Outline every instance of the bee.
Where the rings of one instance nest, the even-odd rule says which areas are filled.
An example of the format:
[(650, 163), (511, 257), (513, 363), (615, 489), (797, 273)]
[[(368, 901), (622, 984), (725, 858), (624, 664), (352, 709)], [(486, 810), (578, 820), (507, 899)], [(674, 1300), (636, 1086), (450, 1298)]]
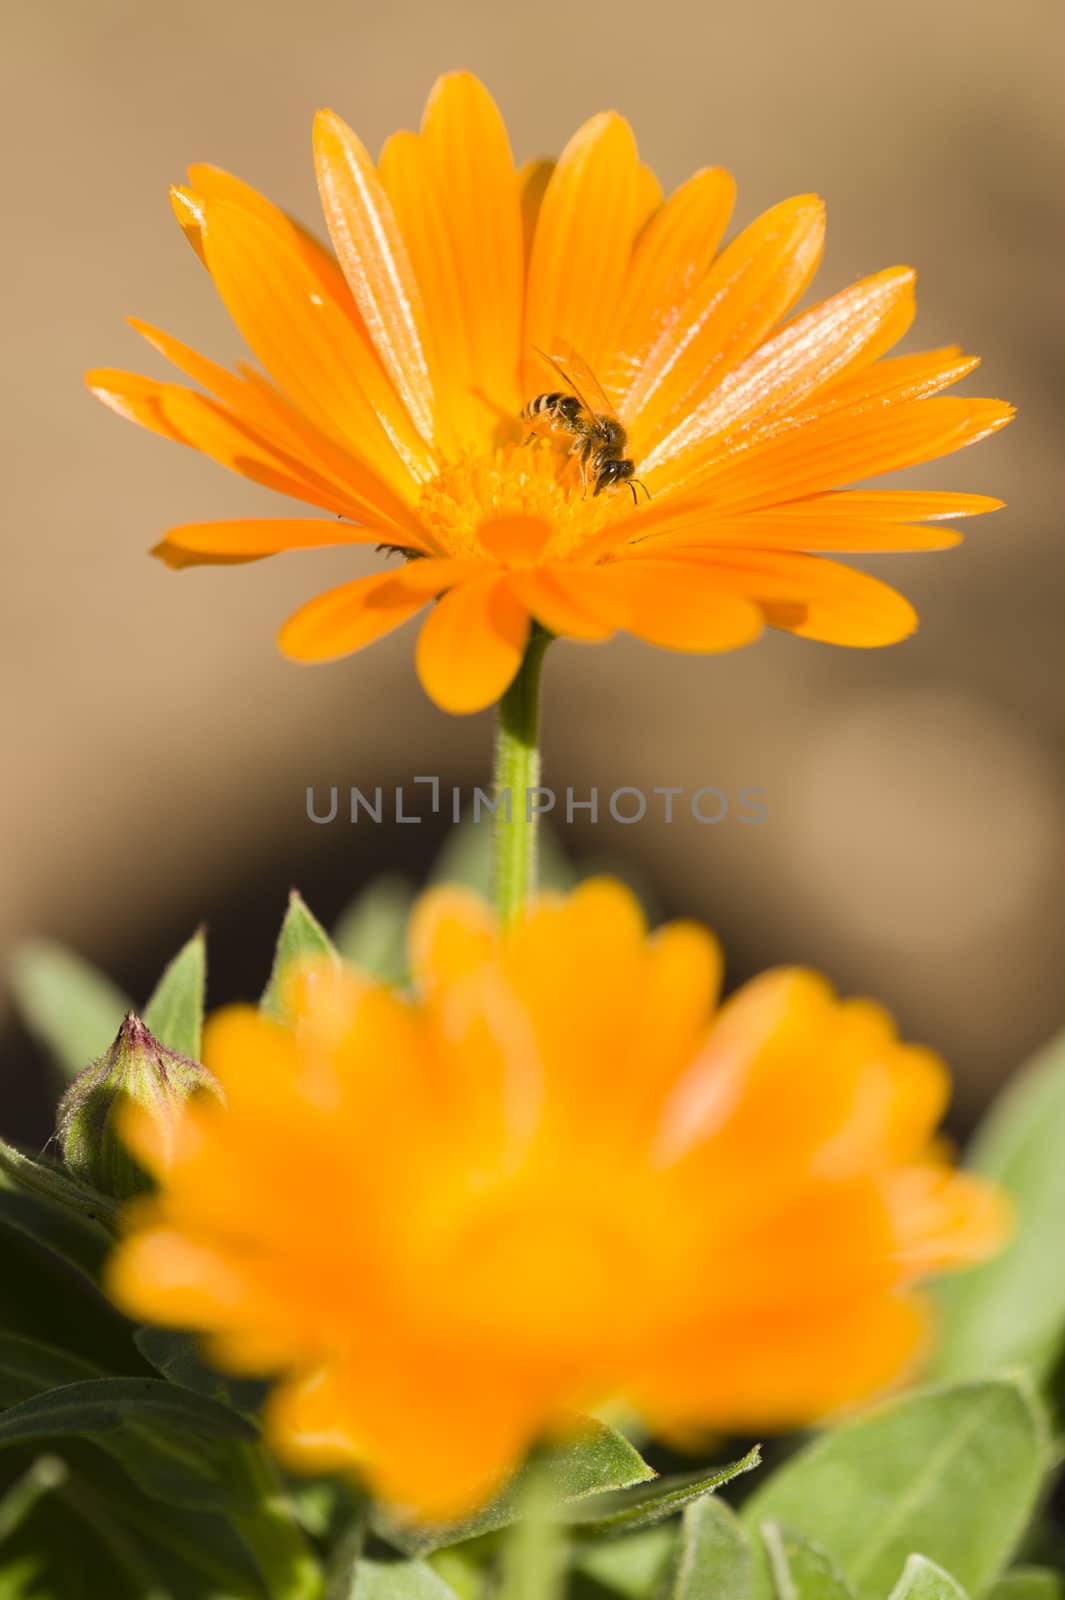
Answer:
[[(571, 452), (577, 459), (585, 492), (591, 482), (593, 496), (624, 483), (630, 488), (635, 505), (638, 499), (637, 486), (651, 499), (647, 486), (634, 477), (635, 463), (625, 455), (627, 440), (626, 430), (612, 410), (610, 402), (591, 370), (575, 350), (559, 341), (553, 355), (537, 349), (537, 354), (555, 370), (566, 385), (566, 391), (546, 392), (537, 396), (523, 408), (522, 418), (531, 421), (545, 421), (553, 430), (573, 437)], [(537, 436), (535, 428), (525, 443)]]

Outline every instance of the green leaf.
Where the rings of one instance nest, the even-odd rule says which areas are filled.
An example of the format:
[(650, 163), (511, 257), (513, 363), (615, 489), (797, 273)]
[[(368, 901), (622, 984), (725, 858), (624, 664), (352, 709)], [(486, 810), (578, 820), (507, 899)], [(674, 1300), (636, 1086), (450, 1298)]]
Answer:
[(967, 1600), (964, 1590), (944, 1569), (920, 1554), (912, 1554), (908, 1560), (901, 1576), (891, 1593), (889, 1600)]
[(943, 1568), (928, 1560), (926, 1555), (912, 1555), (902, 1570), (902, 1576), (892, 1590), (890, 1600), (966, 1600), (966, 1592)]
[(189, 1334), (158, 1327), (140, 1327), (134, 1334), (134, 1343), (147, 1362), (173, 1383), (220, 1402), (240, 1411), (256, 1411), (265, 1395), (267, 1385), (254, 1380), (239, 1380), (219, 1373), (205, 1363), (200, 1355), (195, 1337)]
[(597, 1587), (628, 1600), (657, 1600), (672, 1567), (677, 1539), (676, 1526), (664, 1524), (629, 1535), (597, 1542), (583, 1542), (575, 1548), (574, 1567), (576, 1572), (593, 1580)]
[(760, 1449), (757, 1445), (738, 1461), (716, 1470), (660, 1479), (648, 1488), (636, 1487), (608, 1495), (570, 1511), (566, 1519), (575, 1535), (583, 1537), (602, 1537), (625, 1533), (663, 1521), (689, 1504), (702, 1498), (738, 1476), (755, 1469), (761, 1462)]
[(750, 1541), (738, 1518), (726, 1503), (715, 1496), (707, 1496), (688, 1506), (683, 1513), (682, 1530), (669, 1600), (705, 1600), (710, 1595), (716, 1600), (749, 1600), (753, 1583), (753, 1561)]
[(185, 945), (167, 966), (144, 1010), (143, 1021), (154, 1037), (171, 1050), (197, 1061), (201, 1056), (206, 983), (206, 938), (201, 928)]
[[(351, 1600), (456, 1600), (455, 1593), (427, 1563), (416, 1560), (401, 1560), (390, 1562), (364, 1559), (358, 1562), (352, 1586), (348, 1592)], [(338, 1591), (335, 1596), (330, 1594), (329, 1600), (349, 1600)]]
[(530, 1472), (543, 1473), (550, 1484), (555, 1502), (564, 1505), (654, 1479), (654, 1474), (626, 1438), (602, 1423), (587, 1421), (582, 1436), (572, 1443), (542, 1452), (536, 1459), (518, 1472), (502, 1495), (475, 1516), (463, 1522), (445, 1526), (405, 1525), (392, 1520), (388, 1513), (377, 1507), (373, 1515), (374, 1530), (408, 1556), (418, 1556), (504, 1527), (516, 1520)]
[(1050, 1568), (1020, 1566), (1003, 1575), (996, 1583), (990, 1592), (989, 1600), (1062, 1600), (1065, 1595), (1065, 1576)]
[(108, 1377), (67, 1383), (15, 1405), (0, 1416), (0, 1446), (28, 1443), (39, 1439), (103, 1434), (129, 1423), (140, 1426), (160, 1424), (206, 1439), (255, 1439), (257, 1430), (246, 1420), (219, 1403), (159, 1379)]
[(334, 929), (333, 941), (341, 957), (364, 972), (388, 983), (400, 983), (407, 977), (407, 928), (410, 912), (416, 897), (416, 890), (409, 880), (399, 875), (385, 875), (374, 880), (343, 913)]
[(0, 1332), (0, 1407), (11, 1407), (30, 1397), (44, 1391), (106, 1375), (98, 1365), (80, 1356), (37, 1340), (8, 1332)]
[(975, 1139), (967, 1164), (1004, 1186), (1016, 1208), (1015, 1232), (1004, 1250), (989, 1262), (946, 1280), (939, 1287), (942, 1304), (942, 1328), (935, 1371), (945, 1378), (978, 1376), (1004, 1366), (1025, 1365), (1040, 1382), (1047, 1378), (1065, 1346), (1065, 1273), (1048, 1270), (1048, 1263), (1060, 1258), (1061, 1220), (1065, 1213), (1065, 1043), (1064, 1034), (1047, 1046), (999, 1098)]
[(127, 1321), (103, 1298), (87, 1273), (71, 1271), (67, 1261), (35, 1236), (25, 1215), (14, 1220), (8, 1205), (33, 1212), (32, 1227), (46, 1236), (60, 1214), (31, 1196), (0, 1191), (0, 1283), (4, 1284), (0, 1307), (0, 1328), (83, 1354), (111, 1372), (130, 1374), (140, 1366)]
[(42, 1588), (39, 1581), (41, 1571), (39, 1562), (34, 1557), (24, 1557), (0, 1567), (0, 1600), (60, 1600), (55, 1590)]
[(11, 960), (10, 981), (17, 1007), (28, 1028), (47, 1049), (65, 1076), (72, 1078), (103, 1054), (113, 1041), (125, 1016), (133, 1004), (111, 981), (82, 958), (51, 940), (35, 939), (18, 944)]
[(860, 1600), (883, 1600), (909, 1555), (918, 1549), (953, 1573), (975, 1596), (982, 1593), (1003, 1570), (1024, 1532), (1036, 1503), (1048, 1455), (1046, 1419), (1035, 1395), (1021, 1379), (1007, 1377), (911, 1392), (825, 1433), (785, 1463), (747, 1500), (742, 1517), (749, 1530), (774, 1520), (820, 1543), (851, 1582)]
[(297, 892), (293, 889), (277, 943), (274, 961), (269, 982), (260, 1003), (263, 1012), (279, 1021), (283, 1018), (282, 1001), (282, 989), (286, 974), (295, 965), (306, 958), (322, 958), (335, 962), (339, 961), (338, 954), (324, 929), (311, 913)]
[(453, 1590), (457, 1600), (482, 1600), (488, 1591), (487, 1585), (490, 1580), (484, 1564), (471, 1552), (470, 1547), (449, 1547), (434, 1553), (428, 1560), (436, 1574)]
[(113, 1244), (117, 1210), (114, 1203), (67, 1174), (63, 1169), (42, 1159), (31, 1157), (0, 1140), (0, 1214), (10, 1225), (94, 1279)]
[(769, 1522), (762, 1525), (761, 1531), (776, 1600), (852, 1600), (853, 1592), (825, 1551), (816, 1544)]

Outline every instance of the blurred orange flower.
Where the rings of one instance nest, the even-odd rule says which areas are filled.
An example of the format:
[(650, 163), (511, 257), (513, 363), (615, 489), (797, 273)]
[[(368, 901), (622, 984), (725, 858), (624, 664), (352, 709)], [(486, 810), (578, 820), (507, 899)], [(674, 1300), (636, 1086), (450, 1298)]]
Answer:
[(923, 1276), (985, 1257), (1004, 1232), (997, 1192), (950, 1168), (933, 1136), (948, 1090), (943, 1066), (928, 1051), (899, 1043), (887, 1014), (867, 1001), (840, 1002), (816, 974), (777, 970), (748, 985), (714, 1013), (721, 962), (710, 934), (678, 922), (649, 937), (631, 894), (603, 879), (562, 900), (541, 900), (501, 935), (483, 901), (449, 888), (423, 898), (411, 930), (415, 987), (409, 997), (350, 972), (308, 971), (292, 985), (288, 1025), (239, 1008), (213, 1020), (206, 1056), (228, 1099), (186, 1104), (169, 1160), (150, 1117), (130, 1118), (128, 1138), (161, 1187), (131, 1214), (131, 1231), (110, 1263), (110, 1291), (133, 1316), (206, 1332), (210, 1357), (227, 1370), (279, 1375), (266, 1416), (274, 1448), (296, 1469), (358, 1468), (381, 1495), (435, 1519), (459, 1515), (489, 1496), (530, 1445), (568, 1410), (623, 1396), (657, 1429), (760, 1430), (808, 1421), (891, 1381), (914, 1360), (926, 1335), (926, 1313), (912, 1286)]
[[(748, 643), (767, 625), (838, 645), (881, 646), (904, 638), (917, 623), (911, 605), (879, 581), (812, 553), (939, 549), (958, 541), (942, 520), (995, 509), (988, 496), (886, 489), (837, 492), (841, 486), (951, 453), (1004, 425), (1012, 410), (998, 400), (931, 398), (977, 365), (954, 347), (884, 360), (914, 317), (914, 272), (899, 266), (867, 278), (780, 326), (811, 282), (822, 251), (823, 206), (808, 194), (773, 207), (719, 252), (733, 203), (733, 180), (719, 168), (699, 171), (665, 202), (625, 120), (610, 112), (587, 121), (557, 160), (515, 169), (501, 116), (479, 81), (463, 72), (438, 81), (419, 133), (395, 134), (375, 165), (353, 132), (331, 111), (317, 117), (314, 156), (334, 256), (245, 183), (206, 165), (172, 193), (178, 219), (267, 377), (242, 365), (237, 376), (143, 322), (132, 325), (204, 391), (108, 369), (88, 374), (91, 389), (117, 412), (335, 518), (226, 521), (172, 528), (155, 552), (171, 565), (250, 561), (287, 550), (371, 543), (422, 558), (327, 591), (296, 612), (281, 630), (281, 649), (301, 661), (338, 658), (383, 635), (441, 596), (419, 635), (417, 661), (424, 688), (447, 711), (472, 712), (500, 697), (518, 669), (532, 620), (556, 635), (601, 641), (620, 629), (673, 650), (718, 652)], [(621, 485), (601, 494), (584, 494), (567, 435), (553, 444), (527, 438), (522, 406), (560, 380), (535, 352), (571, 347), (601, 378), (649, 500)]]

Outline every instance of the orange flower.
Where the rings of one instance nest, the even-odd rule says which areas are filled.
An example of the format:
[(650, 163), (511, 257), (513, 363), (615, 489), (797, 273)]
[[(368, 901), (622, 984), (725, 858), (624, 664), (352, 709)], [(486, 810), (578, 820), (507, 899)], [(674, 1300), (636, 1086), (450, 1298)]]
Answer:
[(568, 1410), (622, 1395), (657, 1429), (760, 1430), (807, 1421), (890, 1382), (916, 1357), (927, 1330), (917, 1279), (985, 1256), (1003, 1233), (999, 1196), (976, 1179), (951, 1170), (933, 1136), (948, 1090), (944, 1069), (930, 1052), (898, 1042), (889, 1018), (871, 1002), (838, 1002), (823, 979), (801, 970), (768, 973), (713, 1012), (721, 965), (714, 940), (698, 925), (675, 922), (649, 938), (630, 892), (602, 879), (561, 900), (541, 900), (501, 934), (484, 902), (454, 888), (431, 892), (417, 908), (411, 937), (415, 987), (409, 998), (346, 970), (305, 973), (293, 986), (287, 1026), (241, 1008), (214, 1019), (206, 1054), (228, 1100), (189, 1102), (168, 1155), (150, 1118), (131, 1121), (128, 1138), (161, 1187), (139, 1210), (109, 1269), (111, 1293), (135, 1317), (205, 1331), (211, 1358), (224, 1369), (280, 1375), (266, 1414), (273, 1445), (295, 1469), (359, 1468), (380, 1494), (436, 1519), (464, 1513), (492, 1492), (529, 1446)]
[[(335, 257), (255, 191), (221, 170), (199, 165), (172, 195), (178, 219), (267, 377), (243, 365), (237, 376), (140, 321), (132, 325), (203, 390), (104, 369), (87, 375), (92, 391), (121, 414), (332, 517), (235, 521), (173, 527), (154, 552), (171, 566), (255, 560), (286, 550), (373, 543), (421, 558), (327, 591), (297, 611), (280, 632), (282, 650), (301, 661), (338, 658), (385, 634), (440, 596), (419, 636), (417, 663), (425, 689), (447, 711), (474, 711), (499, 698), (515, 674), (533, 621), (555, 635), (601, 641), (620, 629), (673, 650), (715, 652), (749, 643), (765, 624), (838, 645), (881, 646), (905, 638), (917, 620), (908, 602), (873, 578), (811, 553), (935, 549), (959, 542), (942, 521), (996, 508), (988, 496), (884, 489), (839, 492), (840, 486), (946, 455), (1003, 426), (1012, 410), (998, 400), (932, 398), (978, 364), (954, 347), (884, 360), (914, 317), (914, 272), (901, 266), (876, 274), (783, 324), (812, 280), (822, 250), (823, 212), (818, 198), (805, 194), (772, 208), (721, 250), (735, 185), (721, 169), (702, 169), (665, 201), (624, 120), (611, 112), (587, 121), (557, 160), (515, 170), (503, 122), (478, 80), (463, 72), (438, 81), (419, 133), (395, 134), (376, 167), (354, 133), (331, 111), (316, 119), (314, 157)], [(566, 436), (528, 441), (522, 406), (561, 381), (536, 353), (571, 346), (600, 375), (650, 499), (635, 505), (626, 486), (586, 495)]]

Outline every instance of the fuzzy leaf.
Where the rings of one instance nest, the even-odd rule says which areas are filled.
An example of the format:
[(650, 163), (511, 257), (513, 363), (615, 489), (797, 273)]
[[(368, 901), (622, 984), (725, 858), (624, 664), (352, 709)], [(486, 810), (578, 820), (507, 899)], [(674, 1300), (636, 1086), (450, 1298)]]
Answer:
[(681, 1536), (669, 1600), (705, 1600), (708, 1595), (717, 1600), (749, 1600), (753, 1583), (753, 1562), (750, 1541), (735, 1513), (724, 1501), (715, 1496), (707, 1496), (688, 1506), (683, 1513)]
[(112, 1203), (46, 1160), (31, 1157), (0, 1140), (0, 1217), (36, 1243), (54, 1253), (86, 1275), (95, 1278), (113, 1242), (116, 1209)]
[(573, 1564), (577, 1573), (594, 1581), (597, 1593), (603, 1588), (624, 1600), (656, 1600), (663, 1592), (663, 1586), (671, 1571), (677, 1539), (676, 1526), (663, 1524), (627, 1536), (595, 1542), (586, 1541), (575, 1547)]
[(266, 1384), (255, 1380), (242, 1380), (222, 1375), (207, 1365), (200, 1355), (195, 1337), (189, 1334), (159, 1327), (141, 1327), (134, 1334), (134, 1343), (146, 1361), (172, 1383), (228, 1405), (238, 1411), (252, 1412), (257, 1410), (266, 1393)]
[(331, 1600), (370, 1600), (456, 1600), (454, 1592), (440, 1576), (427, 1563), (417, 1560), (402, 1560), (391, 1562), (363, 1559), (357, 1564), (352, 1585), (345, 1595), (340, 1590), (329, 1596)]
[(1047, 1046), (999, 1098), (978, 1134), (966, 1164), (1001, 1184), (1013, 1199), (1017, 1215), (1015, 1232), (1006, 1249), (989, 1262), (941, 1283), (942, 1327), (936, 1364), (937, 1375), (948, 1378), (978, 1376), (1003, 1366), (1024, 1365), (1042, 1382), (1065, 1350), (1065, 1273), (1048, 1270), (1048, 1263), (1060, 1257), (1062, 1220), (1065, 1210), (1065, 1034)]
[[(1047, 1463), (1047, 1427), (1042, 1408), (1027, 1383), (1006, 1376), (985, 1381), (910, 1392), (823, 1434), (789, 1460), (754, 1493), (744, 1506), (743, 1521), (750, 1530), (772, 1520), (819, 1542), (839, 1566), (861, 1600), (883, 1600), (911, 1552), (919, 1550), (951, 1572), (975, 1595), (982, 1594), (1006, 1566), (1029, 1522)], [(764, 1572), (755, 1592), (769, 1593)]]
[(582, 1436), (570, 1444), (545, 1451), (534, 1464), (521, 1470), (498, 1498), (473, 1517), (461, 1523), (437, 1527), (400, 1525), (379, 1509), (374, 1513), (374, 1529), (407, 1555), (417, 1556), (508, 1526), (520, 1513), (521, 1500), (531, 1471), (545, 1475), (556, 1501), (564, 1505), (653, 1480), (654, 1474), (631, 1444), (619, 1433), (599, 1422), (587, 1422)]
[(853, 1592), (824, 1550), (814, 1543), (781, 1528), (779, 1524), (770, 1522), (762, 1525), (762, 1537), (776, 1600), (853, 1600)]
[(892, 1591), (889, 1600), (967, 1600), (964, 1590), (950, 1575), (934, 1562), (919, 1554), (915, 1554), (910, 1557), (898, 1582)]
[(760, 1448), (756, 1446), (738, 1461), (718, 1469), (660, 1479), (649, 1487), (636, 1487), (618, 1492), (573, 1509), (566, 1518), (574, 1533), (582, 1537), (601, 1537), (630, 1532), (663, 1521), (691, 1503), (711, 1493), (736, 1477), (753, 1470), (761, 1463)]
[(106, 976), (81, 957), (57, 943), (41, 938), (18, 944), (11, 959), (10, 980), (15, 1002), (28, 1028), (48, 1050), (65, 1077), (73, 1078), (103, 1053), (111, 1043), (132, 1003)]
[(271, 976), (260, 1003), (262, 1011), (276, 1019), (282, 1019), (282, 990), (286, 974), (294, 965), (306, 958), (321, 958), (335, 962), (340, 959), (325, 930), (309, 910), (296, 890), (292, 890), (277, 943)]
[(144, 1010), (143, 1021), (153, 1036), (170, 1049), (197, 1062), (201, 1056), (206, 983), (206, 938), (201, 928), (183, 947), (166, 968)]
[(333, 932), (334, 943), (342, 958), (369, 975), (389, 983), (400, 983), (407, 976), (407, 923), (416, 895), (415, 887), (406, 879), (397, 875), (387, 875), (374, 880), (352, 903), (341, 916)]

